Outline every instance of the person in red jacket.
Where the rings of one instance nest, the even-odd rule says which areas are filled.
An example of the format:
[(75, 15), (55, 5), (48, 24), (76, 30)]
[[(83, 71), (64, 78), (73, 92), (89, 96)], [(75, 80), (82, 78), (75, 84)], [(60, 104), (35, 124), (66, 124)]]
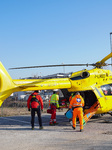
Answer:
[(40, 128), (41, 129), (43, 129), (42, 122), (41, 113), (41, 109), (43, 112), (43, 101), (40, 95), (39, 96), (39, 91), (34, 91), (29, 97), (27, 101), (27, 105), (29, 112), (31, 107), (31, 121), (32, 131), (34, 128), (34, 124), (35, 116), (35, 112), (36, 112), (38, 116), (38, 120)]

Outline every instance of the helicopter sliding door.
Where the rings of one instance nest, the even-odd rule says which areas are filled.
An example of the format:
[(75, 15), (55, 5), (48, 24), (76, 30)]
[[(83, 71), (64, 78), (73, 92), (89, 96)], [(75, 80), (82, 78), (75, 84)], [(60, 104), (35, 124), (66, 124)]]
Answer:
[(100, 105), (100, 107), (97, 112), (98, 113), (103, 113), (107, 112), (107, 105), (105, 96), (104, 96), (101, 88), (95, 87), (94, 90), (94, 92)]
[[(96, 114), (99, 114), (104, 113), (108, 111), (109, 111), (112, 106), (111, 104), (112, 100), (112, 95), (108, 96), (109, 95), (104, 95), (102, 89), (100, 88), (92, 87), (92, 90), (83, 91), (79, 91), (81, 95), (84, 99), (85, 104), (84, 107), (84, 113), (88, 112), (88, 111), (92, 105), (93, 107), (95, 103), (99, 102), (100, 106), (100, 108), (96, 109)], [(63, 102), (67, 103), (66, 107), (63, 108), (65, 108), (69, 107), (69, 98), (72, 92), (70, 92), (69, 93), (67, 89), (61, 89), (62, 94), (63, 92), (63, 97), (60, 97), (60, 107), (62, 104), (63, 98), (65, 101)], [(78, 91), (74, 91), (73, 93), (75, 93)]]
[(90, 90), (86, 91), (80, 92), (82, 96), (84, 99), (85, 104), (84, 109), (89, 109), (97, 100), (96, 96), (92, 90)]
[[(85, 99), (84, 100), (85, 104), (84, 109), (89, 109), (97, 100), (97, 98), (95, 94), (92, 90), (87, 90), (89, 91), (80, 91), (81, 96)], [(70, 103), (69, 102), (69, 98), (72, 92), (70, 92), (69, 93), (67, 89), (61, 89), (62, 94), (63, 92), (63, 97), (60, 97), (60, 103), (61, 105), (61, 100), (66, 99), (66, 102)], [(74, 91), (73, 93), (76, 93), (78, 91)]]

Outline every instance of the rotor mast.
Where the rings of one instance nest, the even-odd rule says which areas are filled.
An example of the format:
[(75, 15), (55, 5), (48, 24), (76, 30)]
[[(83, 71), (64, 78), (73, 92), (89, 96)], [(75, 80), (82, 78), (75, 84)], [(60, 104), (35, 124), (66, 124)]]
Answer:
[(110, 54), (105, 57), (100, 61), (99, 60), (96, 64), (96, 67), (101, 68), (103, 66), (109, 65), (104, 62), (110, 58), (112, 58), (112, 51)]

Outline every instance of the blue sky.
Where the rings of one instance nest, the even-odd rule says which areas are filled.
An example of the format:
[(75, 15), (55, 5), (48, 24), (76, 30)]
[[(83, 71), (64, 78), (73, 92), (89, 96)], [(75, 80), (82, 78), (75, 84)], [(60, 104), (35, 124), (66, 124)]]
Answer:
[[(63, 67), (51, 68), (30, 69), (18, 70), (9, 70), (9, 68), (14, 67), (26, 66), (43, 65), (57, 64), (68, 63), (94, 63), (100, 60), (104, 57), (109, 54), (111, 50), (110, 45), (110, 32), (112, 32), (112, 0), (32, 0), (1, 0), (0, 3), (0, 60), (13, 79), (17, 79), (21, 77), (27, 77), (37, 75), (47, 75), (56, 73), (63, 72)], [(65, 72), (78, 71), (87, 67), (65, 67)]]

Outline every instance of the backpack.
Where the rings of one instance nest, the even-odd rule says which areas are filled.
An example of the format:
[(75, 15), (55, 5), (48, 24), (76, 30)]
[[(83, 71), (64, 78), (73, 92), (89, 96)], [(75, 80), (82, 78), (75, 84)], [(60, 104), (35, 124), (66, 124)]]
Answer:
[(31, 101), (31, 103), (35, 101), (36, 102), (40, 104), (40, 101), (35, 97), (39, 94), (36, 94), (32, 93), (31, 96), (32, 96)]

